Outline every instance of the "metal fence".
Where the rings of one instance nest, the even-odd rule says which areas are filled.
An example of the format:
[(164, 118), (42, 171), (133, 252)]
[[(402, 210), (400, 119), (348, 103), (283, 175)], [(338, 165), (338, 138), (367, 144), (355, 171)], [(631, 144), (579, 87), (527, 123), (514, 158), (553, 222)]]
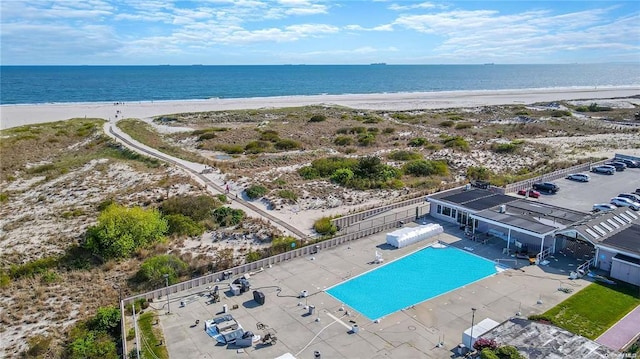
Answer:
[(523, 189), (530, 189), (534, 183), (545, 182), (552, 181), (561, 178), (563, 178), (570, 174), (579, 172), (588, 171), (594, 166), (600, 165), (604, 163), (609, 160), (604, 160), (596, 162), (591, 162), (583, 164), (576, 165), (571, 167), (559, 170), (536, 177), (518, 182), (506, 185), (504, 191), (506, 193), (513, 193)]
[(206, 275), (173, 285), (161, 288), (144, 293), (136, 295), (123, 299), (124, 305), (128, 305), (139, 299), (153, 300), (167, 295), (167, 293), (174, 294), (200, 287), (203, 287), (218, 283), (226, 278), (233, 277), (260, 270), (269, 266), (291, 260), (295, 258), (311, 255), (316, 253), (320, 250), (328, 249), (342, 244), (378, 233), (388, 229), (397, 227), (399, 221), (409, 222), (416, 219), (415, 210), (405, 212), (405, 215), (396, 216), (393, 221), (389, 221), (375, 226), (314, 243), (303, 247), (279, 254), (253, 262), (234, 267), (226, 270)]
[(384, 206), (378, 207), (368, 210), (337, 218), (331, 220), (331, 222), (339, 228), (342, 229), (350, 226), (351, 224), (363, 221), (363, 220), (379, 214), (385, 212), (398, 208), (409, 206), (414, 204), (425, 203), (426, 198), (426, 194), (420, 193), (417, 197)]

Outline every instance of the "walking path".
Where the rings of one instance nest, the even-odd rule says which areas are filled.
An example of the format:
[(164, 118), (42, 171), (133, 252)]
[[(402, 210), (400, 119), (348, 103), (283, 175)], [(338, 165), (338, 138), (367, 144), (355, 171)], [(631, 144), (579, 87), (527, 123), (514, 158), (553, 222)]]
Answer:
[(599, 337), (595, 341), (615, 350), (621, 350), (629, 344), (640, 335), (640, 305), (639, 305)]
[[(202, 183), (204, 183), (208, 190), (217, 194), (224, 194), (226, 190), (201, 172), (207, 167), (205, 165), (188, 161), (171, 156), (136, 141), (112, 123), (108, 122), (104, 124), (104, 133), (120, 142), (130, 149), (137, 152), (145, 154), (177, 166), (185, 170), (195, 179)], [(244, 210), (249, 215), (253, 214), (253, 217), (261, 217), (267, 219), (278, 227), (295, 236), (301, 239), (305, 239), (309, 236), (302, 231), (288, 223), (270, 214), (239, 197), (227, 196), (228, 199), (234, 202), (234, 207)]]

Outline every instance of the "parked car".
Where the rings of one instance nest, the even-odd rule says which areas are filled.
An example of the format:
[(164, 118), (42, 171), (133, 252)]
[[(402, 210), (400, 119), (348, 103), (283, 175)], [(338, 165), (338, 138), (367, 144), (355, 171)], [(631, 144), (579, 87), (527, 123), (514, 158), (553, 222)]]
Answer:
[(597, 173), (601, 173), (611, 175), (613, 175), (616, 171), (615, 167), (606, 165), (599, 165), (601, 166), (596, 166), (591, 169), (592, 172)]
[(623, 163), (618, 161), (615, 161), (611, 162), (605, 163), (605, 165), (612, 166), (617, 170), (615, 171), (623, 171), (626, 169), (626, 165)]
[(522, 189), (517, 192), (520, 195), (526, 196), (534, 198), (539, 198), (540, 196), (540, 192), (534, 190), (530, 190)]
[(627, 198), (635, 202), (640, 202), (640, 194), (626, 193), (622, 193), (617, 196), (618, 197)]
[(579, 174), (571, 174), (566, 177), (567, 179), (582, 182), (589, 182), (590, 178), (591, 177), (587, 174), (577, 173)]
[(615, 197), (611, 199), (610, 203), (619, 207), (628, 207), (636, 211), (640, 210), (640, 203), (636, 202), (633, 201), (627, 198), (621, 197)]
[(640, 161), (637, 161), (628, 159), (624, 159), (616, 158), (616, 161), (624, 163), (628, 168), (640, 168)]
[(640, 188), (638, 188), (633, 192), (636, 194), (640, 194)]
[(602, 203), (600, 204), (594, 204), (592, 210), (596, 212), (604, 212), (613, 210), (617, 208), (615, 205), (611, 204)]
[(536, 183), (532, 186), (534, 190), (536, 190), (551, 193), (556, 193), (559, 189), (559, 188), (556, 184), (549, 182), (543, 182), (541, 183)]

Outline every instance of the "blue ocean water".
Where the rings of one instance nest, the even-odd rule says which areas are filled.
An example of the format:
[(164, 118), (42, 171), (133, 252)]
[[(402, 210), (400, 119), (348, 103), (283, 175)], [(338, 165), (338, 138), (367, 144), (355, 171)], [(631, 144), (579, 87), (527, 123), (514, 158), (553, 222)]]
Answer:
[(67, 102), (102, 102), (205, 99), (212, 98), (235, 98), (331, 94), (355, 94), (473, 90), (487, 90), (564, 87), (623, 86), (640, 84), (640, 64), (636, 63), (620, 64), (511, 65), (302, 65), (252, 66), (24, 66), (0, 66), (0, 104), (62, 103)]
[(374, 320), (445, 293), (497, 273), (494, 263), (478, 256), (473, 255), (452, 247), (440, 248), (428, 247), (328, 289), (326, 292), (370, 319)]

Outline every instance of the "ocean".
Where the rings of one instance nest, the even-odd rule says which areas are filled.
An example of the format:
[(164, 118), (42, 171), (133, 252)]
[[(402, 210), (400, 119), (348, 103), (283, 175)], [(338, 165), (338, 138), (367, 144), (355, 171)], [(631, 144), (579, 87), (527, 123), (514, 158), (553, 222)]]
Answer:
[(479, 65), (312, 65), (212, 66), (0, 66), (0, 104), (76, 103), (87, 102), (118, 102), (172, 100), (189, 100), (219, 98), (238, 98), (329, 94), (333, 95), (354, 94), (421, 92), (467, 90), (489, 90), (543, 88), (627, 86), (640, 84), (640, 63), (619, 64), (508, 65), (493, 64)]

